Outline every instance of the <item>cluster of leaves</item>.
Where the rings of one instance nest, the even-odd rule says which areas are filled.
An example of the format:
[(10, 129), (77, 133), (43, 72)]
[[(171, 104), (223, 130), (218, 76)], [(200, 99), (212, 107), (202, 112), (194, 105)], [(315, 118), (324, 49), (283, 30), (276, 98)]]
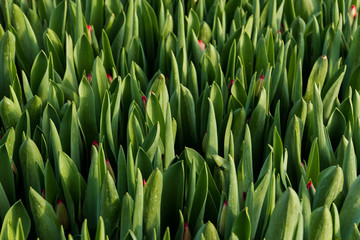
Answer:
[(356, 8), (360, 6), (359, 1), (329, 0), (120, 0), (0, 0), (0, 129), (0, 220), (2, 224), (0, 239), (81, 239), (224, 239), (360, 239), (360, 183), (358, 159), (360, 155), (360, 32)]

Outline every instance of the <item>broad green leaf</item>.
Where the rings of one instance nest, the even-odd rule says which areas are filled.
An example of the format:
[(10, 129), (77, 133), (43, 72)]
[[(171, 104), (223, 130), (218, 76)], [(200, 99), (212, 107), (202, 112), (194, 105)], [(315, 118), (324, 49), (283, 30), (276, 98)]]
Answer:
[(293, 189), (289, 188), (283, 193), (277, 202), (269, 223), (268, 229), (265, 236), (266, 239), (278, 239), (276, 238), (287, 239), (293, 236), (296, 226), (300, 210), (300, 203), (297, 195)]
[(358, 193), (358, 192), (360, 188), (360, 177), (357, 177), (356, 179), (349, 190), (349, 191), (342, 206), (340, 213), (341, 233), (341, 239), (346, 239), (344, 240), (350, 239), (351, 233), (351, 231), (353, 228), (355, 222), (357, 224), (360, 220), (360, 197)]
[(332, 229), (333, 230), (331, 214), (329, 210), (328, 206), (323, 206), (316, 209), (311, 213), (310, 228), (310, 239), (331, 239), (333, 235)]
[(168, 226), (172, 232), (175, 232), (179, 224), (178, 219), (179, 218), (173, 217), (178, 215), (179, 211), (183, 209), (184, 194), (185, 184), (185, 174), (184, 165), (182, 161), (171, 165), (169, 167), (163, 174), (163, 184), (161, 206), (161, 223), (162, 221), (161, 228), (163, 232), (167, 226)]
[(56, 215), (51, 204), (44, 199), (30, 186), (29, 196), (31, 209), (37, 234), (41, 238), (46, 238), (50, 237), (53, 239), (60, 239), (60, 226)]
[(108, 170), (107, 173), (104, 178), (99, 199), (99, 204), (100, 208), (99, 213), (102, 218), (103, 218), (105, 229), (106, 234), (110, 236), (115, 228), (118, 224), (119, 220), (120, 206), (120, 201), (116, 187), (112, 177), (111, 176)]
[(156, 239), (160, 239), (160, 228), (161, 206), (161, 200), (163, 185), (163, 178), (162, 174), (159, 169), (155, 169), (149, 178), (145, 185), (144, 190), (144, 232), (146, 237), (152, 240), (153, 234), (152, 235), (153, 229), (155, 229), (156, 235)]
[(3, 232), (6, 225), (7, 224), (11, 224), (9, 225), (16, 227), (20, 218), (23, 224), (23, 229), (25, 237), (29, 235), (31, 224), (30, 216), (28, 214), (21, 200), (18, 200), (8, 211), (4, 217), (3, 220), (2, 226), (2, 230), (0, 236), (2, 240), (5, 234)]

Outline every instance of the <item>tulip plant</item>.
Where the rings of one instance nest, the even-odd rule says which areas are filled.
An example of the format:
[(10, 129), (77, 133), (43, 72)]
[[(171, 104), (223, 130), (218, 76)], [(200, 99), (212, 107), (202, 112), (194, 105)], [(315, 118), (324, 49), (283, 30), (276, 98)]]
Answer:
[(360, 3), (356, 0), (63, 0), (0, 0), (0, 239), (120, 239), (233, 239), (360, 239), (360, 28), (357, 13)]

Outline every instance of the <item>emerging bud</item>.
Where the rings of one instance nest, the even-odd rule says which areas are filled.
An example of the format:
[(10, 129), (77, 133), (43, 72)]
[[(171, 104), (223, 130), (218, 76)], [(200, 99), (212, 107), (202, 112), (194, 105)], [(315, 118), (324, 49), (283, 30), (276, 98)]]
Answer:
[(145, 186), (146, 182), (145, 178), (144, 180), (143, 178), (143, 188)]
[(142, 99), (144, 110), (146, 110), (146, 107), (147, 99), (145, 95), (144, 96), (143, 94)]
[(115, 184), (116, 180), (115, 175), (110, 163), (107, 159), (105, 159), (106, 163), (107, 172), (108, 170), (110, 174), (114, 181)]
[(242, 196), (245, 203), (247, 194), (247, 192), (246, 194), (245, 190), (242, 194)]
[(11, 165), (14, 176), (18, 175), (17, 174), (17, 173), (14, 163), (11, 164)]
[(92, 27), (91, 25), (87, 25), (87, 28), (89, 37), (91, 37)]
[(98, 149), (99, 148), (99, 144), (95, 139), (92, 144), (93, 145)]
[(219, 221), (219, 233), (223, 236), (224, 236), (226, 223), (226, 215), (228, 202), (226, 199), (223, 204)]
[(311, 181), (310, 179), (309, 182), (308, 182), (306, 187), (307, 187), (309, 193), (310, 199), (311, 203), (315, 195), (316, 191), (314, 186)]
[(350, 9), (350, 15), (354, 20), (356, 18), (357, 14), (357, 10), (355, 5), (352, 5)]
[(204, 51), (205, 49), (205, 43), (200, 40), (198, 40), (199, 45), (201, 50)]
[(191, 236), (190, 231), (188, 224), (189, 223), (184, 223), (183, 239), (184, 240), (191, 240)]
[(264, 80), (264, 76), (262, 74), (258, 80), (257, 79), (255, 91), (255, 96), (258, 97), (261, 91), (261, 89), (263, 85)]
[(91, 74), (87, 74), (87, 78), (90, 84), (91, 84), (92, 78), (91, 79)]
[(65, 230), (68, 229), (69, 225), (69, 219), (67, 210), (65, 205), (61, 199), (58, 199), (56, 206), (56, 207), (55, 211), (60, 224), (61, 226), (62, 224)]
[(87, 25), (87, 34), (90, 44), (92, 44), (92, 26), (91, 25)]
[(41, 194), (44, 199), (46, 199), (45, 196), (46, 198), (45, 189), (43, 189), (42, 192), (42, 194)]
[(301, 161), (302, 166), (306, 172), (306, 168), (304, 163), (302, 162)]
[(235, 80), (233, 79), (229, 82), (228, 87), (228, 91), (231, 92), (231, 89), (233, 85)]
[(111, 84), (113, 80), (112, 76), (110, 74), (106, 74), (108, 82)]

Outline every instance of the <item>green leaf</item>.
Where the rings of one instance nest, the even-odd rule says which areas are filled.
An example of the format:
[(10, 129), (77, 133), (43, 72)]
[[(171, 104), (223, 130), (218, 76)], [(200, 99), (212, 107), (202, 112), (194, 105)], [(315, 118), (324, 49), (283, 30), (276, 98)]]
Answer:
[(146, 238), (152, 239), (153, 233), (153, 229), (155, 229), (156, 235), (156, 239), (160, 239), (160, 228), (161, 206), (161, 198), (163, 186), (163, 177), (159, 169), (155, 169), (149, 178), (145, 185), (144, 192), (144, 230)]
[(20, 106), (13, 101), (6, 97), (4, 97), (0, 102), (0, 116), (6, 130), (12, 127), (15, 127), (20, 118), (21, 114), (21, 111)]
[(333, 230), (331, 214), (329, 210), (328, 206), (323, 206), (318, 208), (311, 213), (310, 228), (310, 239), (331, 239), (333, 235)]
[(94, 56), (92, 48), (90, 44), (89, 40), (84, 33), (78, 41), (76, 42), (74, 50), (74, 60), (77, 71), (77, 76), (79, 79), (83, 72), (84, 70), (86, 73), (90, 73), (94, 60)]
[(305, 101), (312, 101), (314, 97), (313, 96), (313, 90), (315, 86), (318, 86), (320, 92), (322, 88), (325, 81), (326, 76), (328, 68), (328, 61), (326, 55), (322, 55), (324, 56), (319, 57), (315, 63), (311, 71), (307, 84), (306, 92), (304, 97)]
[(297, 195), (293, 189), (289, 188), (283, 193), (276, 204), (272, 215), (270, 219), (269, 225), (265, 237), (267, 239), (275, 239), (279, 238), (283, 239), (287, 239), (292, 237), (296, 229), (297, 221), (299, 215), (300, 209), (300, 203)]
[(344, 172), (344, 186), (342, 191), (346, 194), (355, 180), (357, 176), (357, 158), (355, 153), (354, 146), (352, 139), (350, 137), (350, 140), (347, 146), (343, 162), (342, 168)]
[(353, 228), (355, 222), (357, 224), (360, 220), (360, 197), (358, 193), (360, 189), (360, 177), (357, 177), (356, 179), (349, 190), (349, 191), (342, 206), (340, 213), (341, 233), (341, 239), (350, 239), (351, 233), (351, 231)]
[(98, 134), (97, 125), (95, 111), (95, 102), (93, 90), (90, 85), (88, 81), (83, 77), (79, 86), (79, 91), (80, 103), (77, 114), (81, 125), (82, 129), (86, 129), (85, 133), (86, 141), (88, 145), (98, 138)]
[(312, 144), (310, 152), (307, 166), (306, 171), (306, 179), (307, 183), (311, 178), (311, 180), (315, 187), (317, 187), (318, 183), (317, 178), (320, 173), (320, 163), (318, 146), (318, 142), (317, 138), (315, 138)]
[(185, 174), (184, 165), (182, 161), (171, 165), (169, 167), (163, 174), (163, 186), (161, 204), (161, 225), (162, 233), (168, 226), (172, 232), (175, 232), (179, 224), (178, 219), (174, 216), (178, 215), (179, 211), (183, 209), (184, 194), (185, 184)]
[(10, 96), (9, 87), (12, 83), (10, 64), (9, 64), (11, 60), (15, 60), (15, 36), (9, 31), (7, 31), (4, 36), (1, 37), (0, 44), (0, 80), (0, 99), (1, 99), (5, 96)]
[(250, 239), (251, 235), (251, 223), (247, 207), (245, 207), (238, 215), (236, 218), (232, 227), (231, 233), (236, 235), (237, 236), (239, 240), (245, 240)]
[(240, 208), (239, 201), (238, 187), (238, 183), (236, 175), (236, 170), (234, 161), (230, 155), (228, 156), (230, 168), (229, 169), (229, 183), (228, 202), (226, 216), (225, 237), (226, 238), (228, 238), (231, 232), (232, 227), (236, 217), (239, 213)]
[(107, 173), (104, 178), (103, 183), (101, 190), (99, 201), (100, 211), (99, 209), (100, 216), (102, 216), (104, 222), (105, 230), (106, 234), (110, 236), (115, 228), (118, 224), (119, 220), (120, 205), (120, 201), (116, 188), (114, 181), (108, 170)]
[(16, 226), (20, 218), (23, 223), (23, 231), (26, 238), (29, 234), (31, 226), (31, 222), (30, 217), (27, 212), (21, 200), (19, 200), (10, 208), (3, 219), (0, 237), (2, 240), (5, 234), (4, 232), (3, 234), (6, 224), (10, 224), (12, 226)]
[(62, 2), (58, 4), (52, 13), (50, 17), (49, 26), (57, 35), (62, 41), (63, 42), (65, 38), (65, 28), (66, 26), (68, 2), (66, 1), (62, 1)]
[(105, 227), (104, 222), (102, 217), (100, 215), (99, 219), (96, 232), (95, 239), (96, 240), (105, 240)]
[(42, 172), (44, 168), (43, 159), (39, 150), (35, 143), (29, 138), (27, 138), (20, 147), (19, 152), (23, 181), (24, 179), (24, 184), (25, 196), (28, 196), (30, 186), (38, 192), (42, 191), (41, 185), (42, 179), (43, 181), (43, 176)]
[[(16, 29), (17, 41), (19, 41), (19, 45), (22, 50), (24, 54), (25, 59), (21, 60), (23, 66), (25, 65), (26, 72), (28, 73), (29, 69), (29, 63), (32, 63), (40, 50), (35, 34), (31, 25), (29, 21), (23, 12), (18, 5), (14, 4), (12, 6), (12, 17), (14, 29), (15, 31)], [(21, 50), (18, 48), (17, 52)], [(21, 56), (17, 56), (18, 58)]]
[(317, 187), (315, 196), (314, 196), (312, 208), (315, 209), (321, 206), (326, 206), (329, 208), (331, 204), (332, 203), (343, 188), (344, 179), (344, 175), (342, 170), (341, 167), (337, 166), (332, 166), (327, 169), (323, 170), (319, 177), (318, 178), (318, 185)]
[(189, 221), (189, 225), (190, 229), (194, 232), (198, 230), (200, 228), (202, 219), (204, 215), (207, 196), (208, 190), (208, 174), (207, 169), (204, 164), (204, 166), (201, 171), (199, 177), (197, 181), (196, 187), (193, 199), (191, 199), (192, 202), (191, 209), (189, 209), (190, 215)]
[(136, 189), (134, 207), (133, 219), (132, 223), (133, 223), (132, 229), (137, 239), (142, 239), (143, 235), (143, 215), (144, 199), (143, 180), (141, 172), (138, 168), (137, 170), (136, 181)]
[(32, 215), (34, 219), (35, 226), (37, 234), (40, 238), (46, 238), (50, 237), (53, 239), (60, 239), (60, 226), (56, 215), (51, 204), (44, 199), (31, 187), (30, 188), (29, 195), (31, 211), (32, 211)]
[(126, 193), (123, 198), (122, 201), (121, 213), (120, 222), (120, 239), (125, 239), (123, 238), (127, 235), (128, 231), (131, 231), (132, 225), (132, 217), (134, 205), (134, 202), (130, 195), (127, 193)]

